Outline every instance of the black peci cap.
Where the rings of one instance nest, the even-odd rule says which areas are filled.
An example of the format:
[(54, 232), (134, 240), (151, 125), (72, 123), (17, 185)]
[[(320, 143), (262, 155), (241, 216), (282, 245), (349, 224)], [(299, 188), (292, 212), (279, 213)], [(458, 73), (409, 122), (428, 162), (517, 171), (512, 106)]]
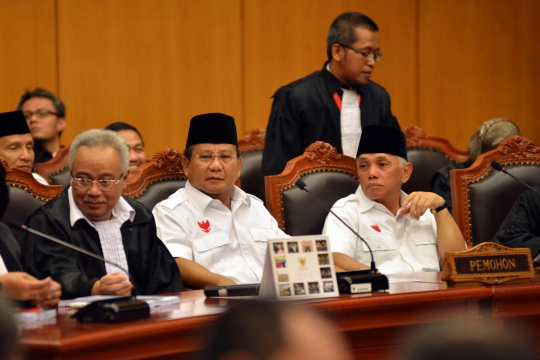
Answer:
[(238, 146), (237, 130), (236, 129), (234, 117), (220, 113), (209, 113), (195, 116), (191, 119), (186, 146), (187, 148), (193, 145), (204, 143), (226, 143)]
[(375, 153), (382, 153), (389, 154), (401, 157), (407, 160), (407, 150), (405, 133), (398, 129), (376, 125), (375, 125), (365, 127), (362, 131), (361, 137), (357, 153), (357, 157), (362, 154)]
[(29, 128), (25, 117), (22, 111), (19, 110), (15, 111), (0, 113), (0, 137), (31, 133)]

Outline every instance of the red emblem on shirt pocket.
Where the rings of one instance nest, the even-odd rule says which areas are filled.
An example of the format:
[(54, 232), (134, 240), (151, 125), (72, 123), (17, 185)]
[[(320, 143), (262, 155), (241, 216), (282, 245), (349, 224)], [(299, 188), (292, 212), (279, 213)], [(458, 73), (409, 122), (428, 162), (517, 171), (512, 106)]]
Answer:
[(210, 224), (208, 220), (201, 222), (197, 222), (199, 227), (200, 227), (203, 232), (208, 233), (210, 232), (211, 228), (210, 229)]
[(381, 231), (380, 227), (376, 224), (370, 226), (376, 231), (379, 232), (381, 232)]

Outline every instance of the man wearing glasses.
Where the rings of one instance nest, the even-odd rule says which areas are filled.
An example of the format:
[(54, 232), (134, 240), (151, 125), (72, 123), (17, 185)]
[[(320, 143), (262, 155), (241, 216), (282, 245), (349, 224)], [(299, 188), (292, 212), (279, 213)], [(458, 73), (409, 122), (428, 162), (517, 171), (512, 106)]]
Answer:
[[(331, 144), (341, 153), (355, 157), (363, 127), (371, 125), (380, 125), (400, 129), (399, 125), (391, 110), (390, 98), (385, 89), (370, 80), (376, 63), (383, 57), (380, 51), (378, 28), (374, 21), (365, 15), (353, 11), (339, 15), (333, 22), (327, 37), (327, 61), (321, 70), (278, 89), (275, 94), (266, 134), (266, 142), (263, 155), (262, 168), (263, 181), (266, 175), (280, 174), (289, 160), (302, 154), (309, 145), (316, 141), (324, 141)], [(264, 194), (264, 182), (262, 188), (261, 196)]]
[(61, 100), (47, 90), (40, 88), (36, 88), (32, 92), (27, 91), (22, 96), (17, 108), (18, 110), (22, 110), (26, 119), (35, 143), (34, 147), (35, 157), (35, 162), (45, 162), (53, 158), (60, 149), (60, 137), (62, 132), (66, 126), (65, 113), (65, 107)]
[(237, 134), (234, 119), (228, 115), (213, 113), (195, 116), (191, 119), (187, 142), (182, 161), (184, 171), (188, 178), (185, 188), (178, 190), (167, 199), (157, 204), (154, 208), (153, 213), (156, 220), (158, 237), (166, 244), (171, 253), (175, 258), (186, 285), (195, 288), (202, 288), (207, 285), (220, 285), (240, 283), (260, 283), (268, 239), (287, 236), (278, 228), (276, 221), (266, 209), (260, 199), (243, 191), (234, 185), (240, 174), (242, 160), (238, 148)]
[(181, 291), (183, 286), (179, 271), (171, 255), (163, 243), (157, 238), (154, 218), (148, 209), (138, 202), (121, 196), (122, 190), (129, 175), (129, 153), (125, 140), (113, 131), (93, 129), (83, 132), (72, 142), (68, 163), (72, 176), (71, 186), (53, 200), (35, 212), (27, 222), (28, 226), (99, 255), (118, 266), (103, 262), (27, 232), (23, 232), (21, 240), (23, 244), (22, 259), (25, 270), (38, 278), (50, 276), (62, 285), (62, 298), (69, 299), (82, 296), (103, 294), (116, 295), (129, 295), (134, 286), (137, 294), (155, 294)]

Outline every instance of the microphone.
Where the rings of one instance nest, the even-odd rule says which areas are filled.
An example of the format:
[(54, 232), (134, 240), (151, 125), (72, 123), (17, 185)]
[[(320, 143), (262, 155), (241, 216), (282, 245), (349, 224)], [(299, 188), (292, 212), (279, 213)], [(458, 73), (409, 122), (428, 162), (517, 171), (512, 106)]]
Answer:
[[(311, 195), (321, 206), (335, 217), (360, 239), (368, 248), (371, 258), (370, 270), (340, 272), (335, 274), (338, 278), (338, 284), (340, 292), (345, 293), (352, 293), (355, 287), (354, 284), (363, 283), (370, 283), (371, 287), (370, 291), (377, 290), (388, 290), (388, 278), (384, 275), (377, 272), (377, 270), (372, 250), (369, 244), (354, 230), (343, 220), (336, 214), (308, 189), (304, 181), (299, 178), (296, 183), (297, 187)], [(347, 286), (351, 291), (346, 291)]]
[(506, 170), (502, 164), (495, 160), (494, 159), (491, 163), (491, 165), (494, 169), (502, 172), (510, 176), (528, 188), (535, 193), (540, 196), (540, 192), (539, 192), (527, 184), (510, 173), (506, 171)]
[[(85, 322), (116, 322), (125, 321), (148, 318), (150, 316), (148, 303), (136, 299), (136, 290), (133, 283), (131, 297), (123, 297), (93, 302), (82, 308), (74, 315), (78, 321)], [(79, 247), (31, 228), (15, 220), (10, 220), (9, 226), (22, 231), (24, 230), (62, 245), (119, 268), (127, 274), (131, 281), (132, 277), (127, 269), (114, 262), (107, 260), (101, 256)]]

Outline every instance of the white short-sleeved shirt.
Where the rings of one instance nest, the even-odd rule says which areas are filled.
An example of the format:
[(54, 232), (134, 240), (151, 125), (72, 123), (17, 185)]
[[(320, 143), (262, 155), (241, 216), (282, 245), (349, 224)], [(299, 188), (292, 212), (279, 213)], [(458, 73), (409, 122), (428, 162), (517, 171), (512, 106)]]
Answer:
[(182, 257), (196, 262), (211, 271), (229, 278), (238, 283), (257, 283), (261, 280), (268, 239), (286, 237), (285, 233), (279, 229), (277, 223), (257, 197), (247, 194), (235, 186), (231, 196), (231, 211), (220, 200), (213, 199), (191, 186), (188, 180), (185, 188), (178, 190), (167, 199), (157, 204), (153, 210), (157, 228), (157, 234), (174, 257)]
[[(437, 230), (434, 215), (428, 210), (417, 220), (411, 219), (410, 215), (394, 215), (383, 205), (369, 199), (364, 195), (360, 185), (355, 193), (336, 202), (332, 209), (340, 217), (364, 239), (371, 247), (378, 270), (382, 273), (390, 274), (397, 273), (407, 273), (427, 271), (439, 271), (439, 256), (437, 246)], [(329, 236), (332, 252), (339, 252), (347, 255), (364, 264), (370, 265), (371, 259), (367, 246), (330, 213), (325, 222), (323, 233)], [(401, 201), (405, 198), (407, 194), (401, 192)]]

